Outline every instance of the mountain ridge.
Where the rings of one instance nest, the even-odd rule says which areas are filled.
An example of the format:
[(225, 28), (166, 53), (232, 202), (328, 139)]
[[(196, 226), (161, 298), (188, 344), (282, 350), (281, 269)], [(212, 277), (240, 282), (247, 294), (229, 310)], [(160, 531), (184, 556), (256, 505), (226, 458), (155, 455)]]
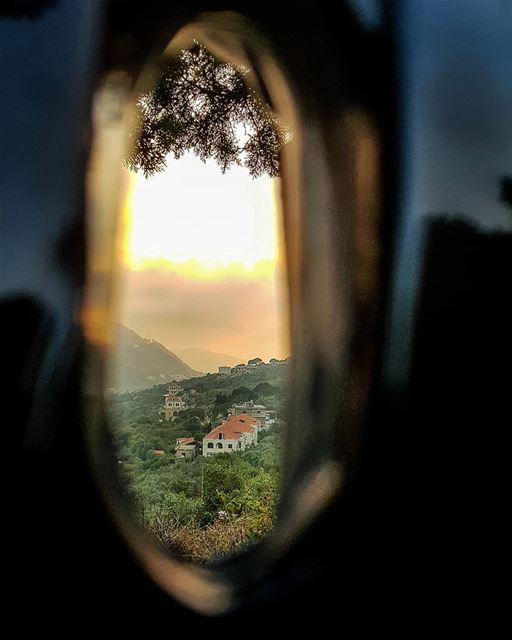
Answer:
[(194, 369), (166, 347), (154, 339), (142, 337), (133, 330), (117, 322), (114, 329), (114, 343), (113, 348), (114, 356), (111, 360), (110, 375), (110, 386), (120, 392), (144, 389), (173, 380), (201, 376), (202, 372)]
[(230, 354), (220, 353), (196, 347), (175, 349), (175, 353), (192, 367), (207, 373), (217, 373), (219, 366), (234, 366), (245, 361), (244, 359)]

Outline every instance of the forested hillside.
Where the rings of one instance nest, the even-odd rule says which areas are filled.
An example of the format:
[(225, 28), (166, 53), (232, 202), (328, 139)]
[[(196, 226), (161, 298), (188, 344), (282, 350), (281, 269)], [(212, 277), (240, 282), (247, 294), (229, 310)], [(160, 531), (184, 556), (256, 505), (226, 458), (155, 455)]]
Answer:
[(199, 373), (157, 341), (141, 337), (135, 332), (118, 323), (114, 335), (113, 357), (111, 363), (110, 386), (120, 392), (149, 388), (160, 382), (171, 381), (178, 377), (191, 377)]
[[(182, 556), (202, 563), (263, 535), (271, 528), (275, 511), (278, 488), (280, 455), (280, 433), (284, 425), (282, 420), (285, 388), (285, 367), (265, 366), (241, 376), (224, 376), (213, 374), (181, 381), (181, 393), (188, 406), (173, 421), (165, 422), (160, 414), (167, 385), (163, 384), (145, 390), (110, 396), (110, 421), (116, 443), (120, 469), (127, 489), (133, 498), (137, 516), (160, 541)], [(269, 429), (260, 433), (258, 445), (241, 452), (221, 454), (206, 458), (199, 456), (191, 461), (175, 461), (174, 451), (177, 438), (192, 436), (201, 442), (204, 435), (226, 418), (228, 408), (235, 403), (253, 400), (277, 411), (278, 419)]]

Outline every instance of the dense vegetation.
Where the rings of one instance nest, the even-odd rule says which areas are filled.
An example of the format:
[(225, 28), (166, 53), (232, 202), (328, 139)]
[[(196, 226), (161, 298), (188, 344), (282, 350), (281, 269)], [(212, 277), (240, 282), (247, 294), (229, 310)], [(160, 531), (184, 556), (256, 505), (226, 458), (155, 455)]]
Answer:
[(258, 367), (244, 376), (223, 376), (212, 374), (180, 382), (188, 407), (171, 422), (167, 422), (159, 415), (167, 385), (158, 385), (150, 389), (110, 396), (111, 421), (123, 480), (134, 501), (137, 517), (161, 542), (183, 556), (196, 561), (204, 562), (263, 535), (271, 528), (275, 511), (279, 476), (279, 442), (283, 423), (280, 418), (268, 430), (259, 432), (259, 444), (241, 452), (221, 454), (207, 458), (200, 456), (192, 461), (175, 461), (174, 450), (177, 438), (191, 436), (199, 440), (226, 417), (228, 408), (235, 402), (253, 400), (275, 410), (282, 416), (285, 367)]

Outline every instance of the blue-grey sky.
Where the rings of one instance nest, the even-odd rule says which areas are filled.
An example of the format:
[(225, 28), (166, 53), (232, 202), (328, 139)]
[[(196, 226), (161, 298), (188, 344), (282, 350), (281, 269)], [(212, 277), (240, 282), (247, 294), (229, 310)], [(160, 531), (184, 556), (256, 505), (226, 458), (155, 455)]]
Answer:
[(487, 229), (511, 229), (511, 212), (499, 199), (499, 178), (512, 171), (512, 2), (505, 0), (402, 0), (394, 5), (399, 17), (396, 68), (399, 91), (400, 136), (396, 141), (400, 152), (401, 162), (399, 176), (398, 231), (390, 303), (390, 331), (387, 345), (385, 374), (390, 384), (397, 388), (407, 382), (424, 254), (425, 217), (434, 214), (456, 215)]
[(411, 2), (411, 46), (414, 53), (414, 75), (409, 79), (410, 83), (418, 159), (416, 214), (422, 215), (426, 212), (462, 213), (486, 226), (509, 226), (511, 215), (499, 200), (498, 176), (512, 173), (512, 2), (508, 0), (433, 0), (429, 2)]

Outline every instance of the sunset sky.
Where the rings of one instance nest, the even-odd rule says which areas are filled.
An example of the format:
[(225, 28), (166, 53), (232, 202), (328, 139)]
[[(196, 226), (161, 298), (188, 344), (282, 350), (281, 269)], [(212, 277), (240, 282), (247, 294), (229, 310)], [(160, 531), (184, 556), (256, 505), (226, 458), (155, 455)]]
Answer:
[(124, 211), (126, 233), (123, 251), (123, 266), (119, 321), (143, 336), (155, 339), (171, 350), (192, 347), (230, 354), (245, 360), (257, 356), (267, 359), (288, 356), (286, 321), (285, 280), (280, 243), (280, 222), (274, 199), (279, 186), (267, 177), (252, 179), (245, 168), (234, 167), (223, 175), (214, 160), (204, 163), (190, 153), (179, 160), (169, 157), (166, 170), (146, 180), (141, 174), (130, 173), (128, 196)]

